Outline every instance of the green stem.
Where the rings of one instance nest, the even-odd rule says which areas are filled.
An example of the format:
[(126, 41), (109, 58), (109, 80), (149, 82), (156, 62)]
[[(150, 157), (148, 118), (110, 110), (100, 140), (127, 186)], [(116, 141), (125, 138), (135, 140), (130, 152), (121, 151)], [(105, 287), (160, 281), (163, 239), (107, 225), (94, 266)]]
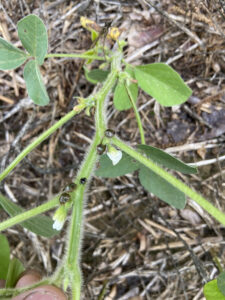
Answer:
[(43, 141), (47, 138), (54, 132), (64, 124), (78, 113), (81, 111), (78, 111), (72, 110), (57, 122), (51, 127), (43, 133), (33, 142), (26, 147), (13, 161), (0, 175), (0, 181), (2, 181), (16, 166), (22, 159), (26, 156), (36, 147)]
[(82, 276), (79, 264), (73, 266), (73, 276), (70, 281), (76, 284), (72, 284), (72, 300), (80, 300), (81, 291), (82, 281)]
[(137, 122), (140, 134), (141, 142), (143, 144), (145, 144), (145, 140), (144, 131), (141, 120), (140, 115), (137, 108), (136, 104), (132, 95), (129, 89), (125, 83), (125, 87), (126, 89), (130, 100), (134, 111), (135, 113), (135, 115)]
[[(43, 279), (40, 281), (25, 287), (19, 288), (0, 288), (0, 299), (4, 300), (8, 299), (12, 299), (13, 296), (17, 296), (19, 294), (23, 293), (32, 289), (32, 290), (39, 286), (48, 285), (52, 283), (47, 279)], [(5, 297), (2, 297), (3, 296)]]
[(46, 58), (50, 58), (54, 57), (61, 58), (59, 57), (71, 58), (75, 58), (88, 59), (101, 60), (105, 60), (105, 58), (100, 56), (94, 55), (82, 54), (78, 54), (56, 53), (50, 53), (52, 54), (48, 54), (44, 57)]
[(222, 267), (220, 262), (217, 256), (216, 252), (214, 248), (212, 248), (209, 250), (213, 260), (219, 271), (221, 274), (223, 271), (223, 267)]
[(97, 300), (104, 300), (105, 295), (107, 290), (108, 281), (106, 279), (103, 285), (103, 287), (100, 293), (100, 295), (99, 295)]
[(104, 101), (106, 97), (114, 85), (117, 77), (117, 69), (112, 69), (101, 89), (95, 96), (96, 100), (96, 134), (89, 149), (86, 157), (82, 164), (81, 168), (77, 176), (76, 181), (78, 185), (75, 196), (69, 231), (66, 256), (64, 261), (65, 265), (65, 271), (70, 274), (70, 278), (74, 279), (73, 280), (72, 285), (73, 299), (76, 300), (80, 299), (81, 283), (80, 258), (80, 254), (82, 235), (83, 214), (84, 200), (85, 186), (78, 183), (81, 178), (87, 178), (89, 182), (85, 184), (87, 186), (91, 179), (91, 177), (96, 161), (97, 157), (97, 153), (96, 148), (103, 138), (106, 127), (104, 116), (105, 115), (104, 108)]
[(126, 144), (114, 136), (112, 139), (113, 144), (115, 145), (132, 157), (150, 169), (158, 175), (160, 176), (179, 190), (192, 199), (197, 203), (212, 216), (218, 221), (222, 224), (225, 225), (225, 214), (224, 214), (203, 197), (195, 191), (190, 188), (185, 184), (173, 176), (157, 165), (139, 153), (135, 150), (126, 145)]
[(24, 212), (17, 215), (8, 219), (7, 220), (0, 223), (0, 231), (2, 231), (17, 224), (27, 220), (28, 219), (29, 219), (47, 211), (57, 206), (58, 202), (58, 197), (55, 197), (55, 198), (39, 206)]
[[(76, 191), (74, 204), (72, 213), (70, 226), (69, 233), (68, 245), (67, 262), (69, 269), (73, 270), (74, 264), (79, 264), (80, 242), (80, 237), (82, 225), (83, 207), (84, 195), (85, 187), (82, 185), (80, 183)], [(88, 154), (81, 168), (77, 178), (88, 178), (90, 181), (91, 174), (94, 167), (97, 155), (96, 150), (97, 145), (99, 142), (99, 138), (95, 137), (94, 141), (89, 149)]]
[(95, 97), (97, 101), (96, 106), (96, 115), (95, 113), (96, 121), (96, 135), (103, 137), (104, 133), (107, 128), (106, 129), (106, 124), (105, 117), (106, 113), (104, 111), (104, 101), (109, 92), (113, 87), (117, 78), (118, 71), (116, 70), (118, 69), (112, 69), (112, 70), (104, 84), (101, 90), (97, 93)]

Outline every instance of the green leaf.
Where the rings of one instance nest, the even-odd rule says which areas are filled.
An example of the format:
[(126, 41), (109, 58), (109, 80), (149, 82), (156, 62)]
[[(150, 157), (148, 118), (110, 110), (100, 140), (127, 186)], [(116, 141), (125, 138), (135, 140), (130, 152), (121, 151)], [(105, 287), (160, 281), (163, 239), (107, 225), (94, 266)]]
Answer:
[(137, 148), (141, 150), (143, 152), (153, 161), (170, 169), (172, 169), (181, 172), (185, 174), (193, 174), (197, 173), (197, 168), (187, 165), (181, 161), (172, 156), (165, 152), (157, 148), (151, 146), (143, 145), (138, 145)]
[(17, 23), (18, 29), (18, 34), (21, 41), (24, 47), (31, 55), (35, 57), (40, 65), (43, 64), (45, 56), (47, 52), (48, 44), (48, 38), (46, 28), (43, 22), (40, 18), (35, 15), (32, 14), (25, 17)]
[(128, 173), (132, 173), (133, 172), (139, 168), (140, 164), (134, 161), (134, 159), (130, 157), (130, 156), (123, 152), (121, 160), (114, 166), (111, 161), (106, 154), (102, 155), (99, 162), (100, 163), (100, 167), (96, 170), (95, 174), (98, 176), (104, 177), (113, 178), (120, 176), (122, 176)]
[(89, 71), (85, 66), (84, 68), (85, 72), (85, 76), (87, 80), (93, 84), (98, 84), (96, 83), (101, 82), (105, 81), (105, 80), (110, 72), (105, 70), (98, 69), (94, 69)]
[(206, 300), (225, 300), (225, 296), (221, 293), (217, 285), (217, 279), (215, 279), (211, 281), (204, 285), (203, 291), (204, 295), (206, 298)]
[(161, 105), (166, 106), (171, 106), (180, 104), (186, 101), (190, 96), (192, 92), (190, 88), (186, 85), (178, 73), (169, 66), (165, 64), (161, 63), (154, 63), (152, 64), (138, 66), (134, 68), (135, 76), (138, 81), (138, 85), (148, 94), (157, 100)]
[[(122, 111), (122, 110), (126, 110), (132, 107), (132, 103), (131, 102), (125, 86), (125, 83), (118, 81), (114, 94), (113, 102), (116, 109)], [(135, 83), (130, 83), (129, 87), (128, 85), (127, 87), (133, 97), (134, 101), (138, 100), (137, 99), (138, 91), (138, 85)], [(131, 77), (132, 78), (134, 78), (134, 72), (132, 68), (128, 66), (127, 66), (125, 70)]]
[(23, 266), (23, 265), (17, 258), (13, 258), (10, 262), (9, 265), (6, 282), (6, 288), (13, 288), (16, 284), (18, 280), (20, 275), (25, 269)]
[(10, 260), (10, 249), (7, 238), (3, 235), (0, 234), (0, 269), (0, 279), (6, 280), (7, 276), (8, 269)]
[[(19, 224), (23, 227), (28, 229), (36, 234), (46, 237), (51, 237), (59, 233), (57, 232), (59, 231), (54, 230), (52, 226), (53, 226), (53, 221), (52, 219), (48, 217), (43, 215), (39, 215), (39, 216), (34, 217)], [(24, 210), (24, 209), (12, 202), (7, 198), (4, 196), (0, 194), (0, 203), (5, 211), (12, 217), (25, 211)]]
[(221, 293), (225, 296), (225, 271), (221, 272), (223, 273), (220, 273), (217, 279), (217, 284), (219, 289)]
[(142, 166), (139, 172), (139, 179), (143, 187), (148, 191), (158, 197), (165, 202), (174, 207), (178, 209), (182, 209), (185, 207), (186, 201), (184, 193), (181, 192), (172, 185), (149, 169), (144, 166)]
[(42, 106), (47, 105), (49, 102), (49, 98), (43, 82), (39, 67), (36, 61), (35, 60), (31, 60), (25, 65), (24, 72), (24, 77), (26, 84), (26, 85), (28, 92), (29, 97), (33, 100), (35, 104)]
[(26, 53), (15, 47), (10, 43), (1, 38), (0, 39), (0, 69), (3, 70), (7, 70), (14, 69), (18, 67), (24, 63), (28, 57), (28, 56)]

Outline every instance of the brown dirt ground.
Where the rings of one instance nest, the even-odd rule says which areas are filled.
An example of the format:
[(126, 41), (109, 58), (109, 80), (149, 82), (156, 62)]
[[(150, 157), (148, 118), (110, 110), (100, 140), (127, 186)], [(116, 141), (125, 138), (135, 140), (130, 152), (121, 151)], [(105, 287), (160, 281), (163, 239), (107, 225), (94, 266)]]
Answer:
[[(215, 205), (225, 211), (224, 159), (225, 117), (225, 30), (225, 5), (223, 0), (207, 1), (188, 0), (158, 1), (141, 0), (135, 1), (100, 0), (96, 1), (53, 1), (3, 0), (0, 6), (0, 35), (19, 46), (15, 23), (30, 12), (39, 15), (47, 25), (49, 36), (49, 52), (75, 52), (87, 50), (91, 43), (89, 33), (80, 27), (79, 19), (82, 14), (103, 26), (109, 21), (122, 29), (128, 40), (127, 61), (133, 64), (160, 62), (167, 62), (180, 74), (193, 90), (193, 94), (185, 104), (175, 108), (162, 108), (143, 92), (139, 94), (139, 105), (148, 144), (165, 149), (186, 162), (204, 161), (197, 175), (186, 176), (176, 175), (205, 196)], [(189, 199), (186, 208), (181, 211), (175, 210), (145, 191), (139, 183), (136, 174), (113, 179), (94, 178), (87, 197), (85, 234), (83, 244), (82, 265), (84, 282), (83, 287), (83, 299), (97, 299), (105, 284), (106, 288), (104, 299), (204, 299), (202, 288), (204, 282), (218, 276), (218, 266), (215, 262), (216, 258), (224, 269), (225, 249), (223, 240), (224, 228), (205, 213), (199, 206)], [(28, 100), (26, 105), (20, 105), (27, 96), (21, 68), (11, 71), (0, 72), (0, 144), (1, 167), (7, 165), (28, 143), (71, 109), (74, 96), (86, 97), (93, 89), (93, 85), (87, 83), (82, 71), (79, 83), (75, 80), (81, 61), (68, 59), (48, 59), (41, 68), (51, 100), (49, 106), (36, 108)], [(82, 113), (60, 129), (28, 156), (4, 182), (1, 186), (2, 192), (25, 208), (34, 207), (56, 194), (74, 176), (94, 132), (93, 119)], [(47, 275), (54, 270), (64, 251), (65, 229), (60, 235), (48, 240), (30, 233), (19, 226), (4, 231), (9, 239), (13, 255), (17, 256), (27, 268), (35, 268)], [(119, 112), (114, 109), (111, 101), (109, 107), (109, 123), (125, 141), (129, 141), (133, 146), (140, 141), (133, 111)], [(2, 220), (6, 218), (6, 214), (1, 211), (0, 216)]]

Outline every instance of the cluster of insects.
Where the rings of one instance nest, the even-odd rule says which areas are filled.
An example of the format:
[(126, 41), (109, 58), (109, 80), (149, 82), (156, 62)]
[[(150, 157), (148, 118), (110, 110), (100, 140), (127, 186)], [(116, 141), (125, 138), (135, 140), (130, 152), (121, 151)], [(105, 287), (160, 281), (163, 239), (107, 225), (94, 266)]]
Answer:
[[(101, 143), (102, 144), (97, 145), (97, 152), (100, 156), (101, 155), (105, 152), (106, 148), (106, 145)], [(105, 137), (110, 138), (111, 138), (115, 135), (115, 131), (111, 129), (107, 129), (105, 132)]]
[[(78, 185), (72, 182), (70, 183), (68, 183), (63, 189), (63, 191), (59, 198), (59, 202), (61, 205), (65, 205), (67, 203), (71, 201), (71, 193), (74, 192)], [(99, 155), (101, 155), (105, 152), (106, 148), (106, 145), (101, 143), (102, 144), (97, 145), (97, 151)], [(115, 135), (115, 131), (111, 129), (107, 129), (105, 132), (105, 137), (107, 138), (111, 138)], [(86, 184), (87, 180), (84, 176), (83, 178), (81, 178), (79, 182), (83, 185)]]
[[(76, 184), (72, 182), (70, 183), (68, 183), (63, 189), (62, 195), (61, 193), (59, 200), (59, 203), (62, 205), (71, 201), (71, 196), (70, 194), (77, 188), (77, 184)], [(87, 181), (87, 179), (85, 178), (81, 178), (80, 180), (80, 184), (84, 185)]]

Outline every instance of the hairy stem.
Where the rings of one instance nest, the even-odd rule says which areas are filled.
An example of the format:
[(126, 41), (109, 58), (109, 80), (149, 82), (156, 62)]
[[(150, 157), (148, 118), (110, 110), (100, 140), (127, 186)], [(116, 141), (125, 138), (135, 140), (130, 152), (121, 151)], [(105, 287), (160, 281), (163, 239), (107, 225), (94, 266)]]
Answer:
[(83, 212), (84, 204), (84, 200), (85, 186), (79, 183), (81, 178), (87, 178), (88, 182), (84, 185), (86, 185), (90, 182), (92, 173), (96, 162), (97, 157), (97, 153), (96, 148), (103, 138), (106, 127), (104, 116), (105, 115), (104, 108), (104, 101), (106, 97), (114, 85), (117, 77), (117, 69), (112, 69), (112, 70), (99, 92), (95, 95), (96, 101), (96, 133), (94, 138), (79, 172), (75, 182), (79, 184), (75, 194), (74, 204), (69, 229), (67, 248), (68, 249), (66, 255), (64, 262), (65, 262), (65, 269), (67, 269), (68, 273), (72, 275), (72, 289), (73, 297), (72, 299), (76, 300), (80, 299), (81, 283), (80, 257), (80, 253), (82, 236)]
[(225, 225), (225, 214), (223, 213), (215, 207), (208, 201), (203, 197), (195, 191), (190, 188), (185, 184), (170, 174), (160, 167), (144, 156), (133, 149), (117, 138), (113, 136), (112, 141), (114, 145), (115, 145), (132, 157), (150, 169), (158, 175), (160, 176), (179, 190), (192, 199), (197, 203), (212, 216), (218, 221), (222, 224)]
[(26, 156), (43, 141), (47, 138), (59, 128), (64, 124), (78, 113), (81, 111), (78, 111), (72, 110), (57, 122), (51, 127), (43, 133), (33, 142), (26, 147), (12, 162), (0, 175), (0, 181), (2, 181), (17, 165), (22, 159)]

